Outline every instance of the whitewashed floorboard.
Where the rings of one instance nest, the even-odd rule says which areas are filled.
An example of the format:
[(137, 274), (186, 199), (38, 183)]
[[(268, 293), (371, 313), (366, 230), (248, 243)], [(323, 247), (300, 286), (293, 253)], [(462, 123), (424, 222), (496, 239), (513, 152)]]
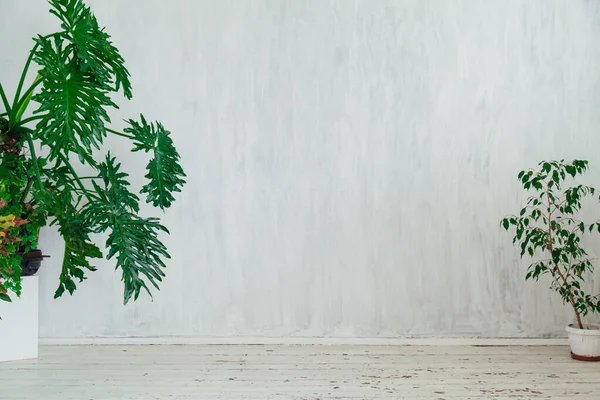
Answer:
[(75, 400), (268, 399), (318, 400), (337, 399), (579, 399), (600, 400), (600, 363), (584, 363), (570, 360), (567, 347), (465, 347), (362, 346), (51, 346), (42, 348), (38, 360), (0, 363), (0, 400)]

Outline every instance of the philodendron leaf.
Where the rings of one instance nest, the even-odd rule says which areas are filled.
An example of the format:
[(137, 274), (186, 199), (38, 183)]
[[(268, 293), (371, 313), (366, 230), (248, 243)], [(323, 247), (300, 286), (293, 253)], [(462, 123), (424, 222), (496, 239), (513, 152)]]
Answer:
[[(84, 270), (95, 271), (95, 267), (90, 264), (89, 258), (102, 258), (102, 254), (99, 248), (91, 242), (90, 237), (92, 230), (90, 226), (90, 222), (85, 219), (83, 214), (75, 212), (67, 206), (62, 214), (56, 217), (59, 225), (59, 231), (65, 242), (62, 270), (60, 276), (60, 284), (54, 296), (55, 298), (60, 297), (66, 289), (71, 295), (76, 288), (76, 285), (72, 278), (76, 278), (81, 282), (85, 279)], [(60, 196), (64, 198), (67, 196)]]
[(128, 120), (130, 126), (123, 131), (132, 135), (134, 139), (134, 152), (139, 151), (152, 152), (153, 156), (146, 168), (148, 172), (145, 176), (149, 181), (142, 189), (141, 192), (147, 194), (147, 202), (163, 209), (170, 207), (174, 200), (173, 193), (180, 192), (182, 187), (185, 183), (184, 177), (186, 176), (179, 163), (180, 157), (170, 137), (170, 132), (166, 130), (159, 122), (148, 124), (143, 115), (141, 115), (141, 122), (137, 122), (133, 120)]
[(82, 72), (91, 74), (99, 84), (109, 88), (113, 91), (118, 91), (122, 88), (124, 94), (129, 100), (132, 96), (129, 78), (130, 74), (124, 65), (124, 61), (117, 48), (113, 46), (110, 40), (110, 35), (100, 28), (96, 19), (89, 7), (84, 4), (82, 0), (50, 0), (51, 10), (49, 11), (61, 20), (64, 31), (61, 36), (65, 37), (70, 44), (67, 48), (78, 61), (78, 65)]
[(131, 298), (137, 299), (142, 288), (151, 294), (146, 282), (150, 282), (158, 290), (158, 284), (165, 275), (163, 271), (165, 267), (163, 260), (170, 257), (163, 243), (159, 240), (158, 235), (160, 231), (168, 233), (167, 229), (154, 218), (144, 219), (118, 205), (114, 192), (103, 195), (86, 205), (85, 214), (97, 219), (93, 223), (98, 226), (98, 232), (109, 230), (106, 246), (108, 250), (107, 259), (116, 258), (116, 268), (121, 270), (124, 287), (124, 301), (125, 305)]
[(36, 41), (39, 45), (35, 55), (34, 59), (42, 68), (39, 73), (41, 77), (42, 85), (41, 91), (32, 98), (41, 105), (34, 113), (41, 114), (41, 118), (36, 127), (35, 137), (48, 147), (50, 159), (56, 159), (61, 154), (76, 153), (83, 160), (93, 165), (92, 148), (98, 148), (106, 134), (104, 125), (109, 119), (106, 107), (117, 107), (108, 96), (105, 88), (92, 76), (81, 71), (76, 61), (69, 58), (69, 53), (65, 48), (63, 39), (57, 35), (53, 41), (40, 36)]
[(164, 245), (158, 238), (160, 232), (168, 233), (167, 229), (159, 223), (158, 219), (150, 218), (145, 219), (136, 215), (137, 209), (136, 196), (128, 191), (127, 174), (120, 171), (120, 165), (115, 163), (113, 158), (109, 155), (104, 163), (100, 165), (104, 186), (94, 184), (96, 194), (84, 207), (82, 211), (83, 218), (91, 225), (95, 227), (95, 233), (109, 232), (106, 244), (108, 250), (107, 259), (116, 258), (116, 268), (121, 270), (124, 287), (124, 304), (132, 298), (137, 299), (142, 289), (151, 294), (147, 282), (158, 289), (158, 284), (164, 276), (165, 265), (163, 260), (170, 257)]
[(98, 164), (99, 176), (104, 181), (104, 189), (96, 187), (96, 191), (101, 193), (104, 192), (109, 191), (108, 196), (112, 198), (114, 204), (118, 204), (119, 207), (123, 207), (129, 211), (136, 213), (139, 211), (139, 198), (128, 190), (130, 184), (127, 180), (128, 174), (120, 170), (121, 164), (116, 162), (116, 160), (109, 152), (106, 157), (105, 162)]
[(151, 295), (150, 291), (146, 284), (146, 280), (159, 290), (158, 284), (165, 275), (163, 271), (165, 267), (163, 259), (170, 258), (166, 248), (158, 238), (158, 233), (162, 231), (168, 233), (167, 229), (160, 224), (158, 220), (153, 218), (143, 219), (131, 213), (123, 213), (116, 218), (106, 243), (108, 249), (108, 260), (116, 256), (117, 268), (121, 270), (124, 284), (124, 301), (125, 305), (131, 298), (137, 299), (141, 290), (145, 290)]

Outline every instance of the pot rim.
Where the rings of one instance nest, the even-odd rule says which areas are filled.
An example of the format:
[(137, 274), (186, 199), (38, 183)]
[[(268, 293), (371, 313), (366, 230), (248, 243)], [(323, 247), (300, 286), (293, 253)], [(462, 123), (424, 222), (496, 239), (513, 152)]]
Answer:
[[(34, 249), (24, 253), (23, 252), (19, 252), (15, 254), (22, 256), (24, 260), (30, 260), (47, 258), (51, 257), (48, 255), (44, 255), (40, 249)], [(34, 255), (36, 256), (38, 257), (34, 257)]]
[(597, 328), (595, 329), (581, 329), (577, 328), (572, 324), (567, 325), (566, 330), (569, 333), (571, 333), (582, 336), (600, 336), (600, 324), (586, 323), (588, 324), (584, 324), (584, 326), (589, 326)]

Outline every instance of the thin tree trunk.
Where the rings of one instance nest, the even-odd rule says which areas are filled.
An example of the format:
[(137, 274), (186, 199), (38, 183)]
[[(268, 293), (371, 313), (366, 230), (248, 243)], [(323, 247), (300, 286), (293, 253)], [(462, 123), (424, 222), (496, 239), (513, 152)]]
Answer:
[[(569, 296), (569, 300), (574, 310), (579, 329), (584, 329), (582, 322), (580, 313), (576, 306), (574, 296), (565, 276), (560, 269), (557, 263), (555, 263), (555, 271), (567, 287), (566, 290), (568, 290)], [(548, 193), (548, 187), (546, 187), (546, 192), (548, 200), (548, 243), (547, 245), (552, 257), (553, 247), (552, 231), (551, 224), (551, 220), (552, 214), (550, 197)]]

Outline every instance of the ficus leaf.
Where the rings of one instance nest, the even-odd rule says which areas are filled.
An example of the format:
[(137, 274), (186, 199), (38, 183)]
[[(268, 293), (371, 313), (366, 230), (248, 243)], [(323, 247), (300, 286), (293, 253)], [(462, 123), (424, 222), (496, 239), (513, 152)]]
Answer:
[(551, 168), (551, 167), (550, 163), (546, 162), (543, 162), (543, 171), (548, 172), (550, 172)]

